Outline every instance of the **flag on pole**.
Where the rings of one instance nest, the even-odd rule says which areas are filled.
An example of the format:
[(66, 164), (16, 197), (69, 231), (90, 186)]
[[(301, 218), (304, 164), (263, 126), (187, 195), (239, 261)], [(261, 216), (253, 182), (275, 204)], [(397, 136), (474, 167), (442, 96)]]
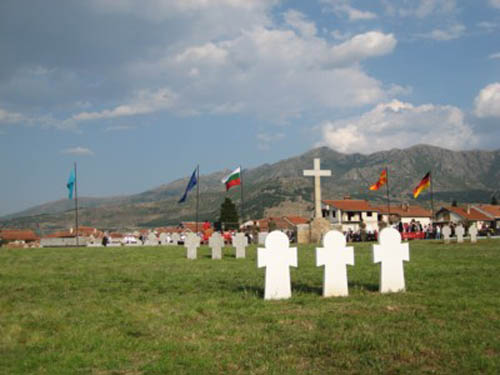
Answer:
[(196, 172), (197, 170), (195, 169), (190, 179), (183, 195), (179, 201), (178, 202), (178, 203), (182, 203), (186, 201), (188, 193), (191, 190), (197, 185), (198, 181), (197, 182)]
[(376, 183), (371, 186), (370, 186), (369, 190), (377, 190), (381, 187), (385, 185), (387, 182), (387, 171), (385, 168), (381, 173), (379, 179)]
[(222, 179), (222, 183), (224, 183), (226, 187), (226, 191), (228, 191), (231, 187), (241, 185), (241, 168), (239, 167), (229, 174), (229, 175)]
[(73, 194), (75, 183), (76, 177), (75, 179), (75, 174), (74, 169), (72, 169), (66, 186), (68, 190), (68, 197), (71, 201), (73, 198)]
[(430, 170), (422, 179), (418, 185), (413, 191), (413, 195), (415, 199), (418, 197), (421, 192), (430, 186), (431, 182), (431, 177)]

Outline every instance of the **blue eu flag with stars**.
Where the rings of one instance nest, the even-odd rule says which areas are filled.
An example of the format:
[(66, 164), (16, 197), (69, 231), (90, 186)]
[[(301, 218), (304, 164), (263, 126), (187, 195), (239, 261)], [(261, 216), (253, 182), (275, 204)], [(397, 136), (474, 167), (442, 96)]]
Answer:
[(178, 202), (178, 203), (182, 203), (186, 201), (189, 191), (193, 189), (196, 186), (197, 182), (196, 173), (196, 169), (195, 169), (190, 179), (183, 195), (179, 201)]

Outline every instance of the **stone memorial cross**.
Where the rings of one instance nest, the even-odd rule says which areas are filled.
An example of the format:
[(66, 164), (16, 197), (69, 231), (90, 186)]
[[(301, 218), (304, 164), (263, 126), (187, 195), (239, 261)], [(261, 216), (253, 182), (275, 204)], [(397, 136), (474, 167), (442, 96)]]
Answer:
[(451, 228), (447, 225), (445, 225), (442, 229), (442, 233), (444, 240), (445, 244), (448, 244), (450, 242)]
[(245, 258), (246, 254), (245, 249), (246, 251), (246, 247), (248, 244), (248, 239), (245, 235), (244, 233), (237, 233), (234, 237), (233, 235), (233, 240), (232, 242), (236, 249), (236, 258)]
[(348, 296), (348, 290), (347, 265), (354, 265), (354, 256), (353, 247), (346, 247), (346, 241), (345, 236), (340, 232), (335, 230), (327, 232), (323, 240), (323, 248), (316, 248), (316, 266), (325, 266), (323, 282), (323, 297), (338, 296)]
[(321, 205), (321, 187), (320, 178), (323, 177), (331, 176), (331, 170), (320, 170), (320, 159), (315, 157), (314, 162), (314, 170), (304, 170), (303, 173), (304, 176), (314, 177), (315, 193), (315, 218), (322, 218)]
[(464, 238), (464, 227), (460, 224), (455, 228), (455, 232), (457, 239), (457, 243), (463, 243), (464, 241), (463, 236)]
[(297, 248), (290, 248), (288, 237), (283, 233), (279, 231), (273, 231), (267, 237), (265, 243), (265, 248), (259, 248), (257, 256), (257, 268), (266, 267), (265, 278), (265, 292), (264, 299), (268, 300), (273, 299), (286, 299), (291, 297), (291, 291), (290, 266), (297, 267)]
[(473, 224), (469, 227), (468, 231), (470, 236), (470, 242), (472, 243), (476, 243), (477, 241), (477, 232), (478, 234), (477, 226), (474, 224)]
[(380, 290), (381, 293), (386, 293), (404, 291), (405, 289), (405, 283), (403, 261), (409, 261), (409, 246), (407, 243), (401, 244), (401, 235), (395, 228), (385, 228), (380, 232), (378, 245), (373, 245), (373, 257), (374, 263), (381, 263)]
[(184, 243), (187, 250), (187, 258), (190, 259), (196, 259), (197, 257), (197, 248), (199, 247), (200, 243), (200, 237), (194, 233), (188, 233), (187, 235)]
[(222, 248), (224, 244), (224, 241), (220, 233), (216, 232), (214, 232), (209, 239), (209, 246), (211, 247), (212, 251), (212, 259), (222, 259)]

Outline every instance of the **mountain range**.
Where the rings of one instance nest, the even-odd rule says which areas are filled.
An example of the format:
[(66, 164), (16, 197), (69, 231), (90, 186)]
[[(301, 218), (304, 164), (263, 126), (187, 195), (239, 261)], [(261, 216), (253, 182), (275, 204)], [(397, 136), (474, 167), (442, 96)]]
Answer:
[[(456, 200), (459, 204), (467, 202), (489, 202), (500, 187), (500, 150), (490, 151), (475, 150), (471, 151), (454, 151), (427, 145), (418, 145), (405, 149), (395, 149), (368, 154), (343, 154), (326, 147), (315, 148), (301, 155), (251, 169), (245, 169), (242, 173), (244, 198), (243, 217), (255, 219), (270, 216), (297, 215), (310, 216), (313, 208), (313, 178), (303, 176), (303, 170), (313, 168), (313, 158), (321, 158), (321, 169), (331, 169), (332, 177), (322, 178), (322, 195), (324, 199), (341, 199), (345, 196), (379, 202), (386, 202), (386, 188), (376, 192), (369, 191), (368, 187), (377, 181), (381, 171), (387, 166), (389, 173), (390, 199), (394, 202), (407, 202), (429, 206), (430, 191), (423, 192), (416, 203), (411, 193), (420, 180), (428, 171), (432, 171), (432, 183), (435, 205), (446, 203)], [(187, 184), (189, 176), (144, 192), (128, 196), (101, 198), (79, 198), (79, 216), (81, 225), (91, 226), (111, 230), (121, 230), (177, 224), (181, 221), (195, 220), (196, 194), (193, 190), (184, 204), (177, 203)], [(0, 227), (19, 228), (39, 228), (45, 231), (71, 227), (74, 222), (74, 202), (67, 199), (43, 204), (0, 219)], [(226, 196), (231, 198), (240, 210), (240, 188), (233, 188), (226, 194), (221, 179), (229, 172), (226, 170), (200, 176), (200, 196), (199, 219), (213, 221), (217, 219), (221, 204)]]

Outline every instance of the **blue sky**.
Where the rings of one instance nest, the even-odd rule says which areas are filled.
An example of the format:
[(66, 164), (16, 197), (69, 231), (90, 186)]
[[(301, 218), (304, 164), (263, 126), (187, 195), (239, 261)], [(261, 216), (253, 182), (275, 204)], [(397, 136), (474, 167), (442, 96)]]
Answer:
[(500, 148), (500, 0), (378, 0), (366, 1), (344, 0), (291, 1), (281, 0), (1, 0), (0, 7), (0, 141), (1, 159), (0, 214), (6, 214), (66, 196), (65, 184), (74, 160), (79, 164), (79, 195), (95, 197), (137, 193), (191, 174), (198, 163), (202, 174), (236, 166), (251, 167), (300, 154), (322, 144), (341, 152), (369, 152), (426, 143), (457, 150)]

